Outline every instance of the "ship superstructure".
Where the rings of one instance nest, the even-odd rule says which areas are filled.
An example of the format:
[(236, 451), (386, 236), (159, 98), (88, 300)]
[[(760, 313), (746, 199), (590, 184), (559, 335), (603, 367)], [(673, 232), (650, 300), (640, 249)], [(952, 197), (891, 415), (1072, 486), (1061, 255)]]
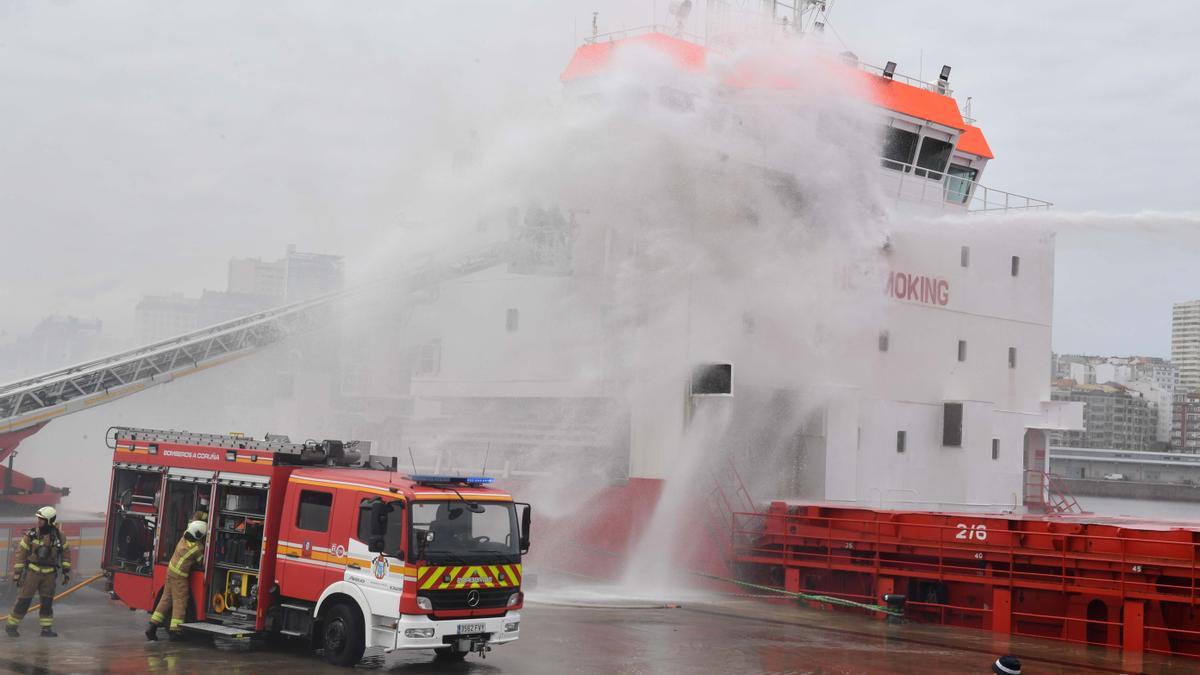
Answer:
[[(882, 219), (876, 246), (835, 264), (850, 290), (821, 308), (851, 319), (822, 336), (822, 328), (780, 326), (768, 308), (722, 299), (728, 275), (694, 273), (665, 300), (654, 293), (623, 293), (621, 286), (654, 245), (652, 234), (622, 226), (620, 206), (562, 203), (510, 216), (505, 234), (530, 253), (527, 261), (500, 265), (442, 285), (438, 298), (413, 317), (417, 349), (429, 353), (412, 385), (416, 414), (404, 443), (448, 466), (470, 466), (487, 452), (516, 472), (538, 472), (560, 453), (591, 456), (596, 478), (647, 491), (678, 470), (688, 431), (703, 416), (721, 416), (722, 429), (771, 425), (760, 413), (766, 406), (793, 410), (789, 439), (754, 440), (774, 448), (742, 451), (740, 461), (787, 477), (771, 482), (772, 495), (886, 507), (993, 511), (1045, 507), (1046, 431), (1081, 427), (1080, 407), (1052, 401), (1045, 369), (1050, 353), (1054, 245), (1051, 233), (1013, 228), (1000, 236), (986, 217), (958, 224), (908, 226), (931, 215), (1049, 208), (1049, 203), (989, 189), (979, 181), (994, 155), (981, 129), (959, 111), (945, 67), (938, 82), (923, 82), (897, 74), (894, 62), (877, 69), (848, 54), (817, 56), (806, 66), (841, 81), (831, 89), (862, 108), (863, 135), (872, 146), (867, 184), (875, 203), (899, 215)], [(696, 136), (694, 144), (789, 190), (801, 208), (824, 208), (803, 186), (789, 181), (787, 157), (768, 142), (748, 153), (720, 130), (756, 110), (804, 110), (820, 81), (795, 68), (778, 66), (769, 51), (738, 59), (657, 27), (592, 37), (577, 49), (562, 74), (567, 104), (600, 109), (639, 100), (648, 114), (718, 118), (711, 137)], [(738, 292), (780, 294), (779, 285), (813, 285), (811, 261), (799, 256), (793, 274), (771, 275), (760, 290), (738, 278)], [(712, 391), (696, 389), (706, 369), (726, 370), (726, 381)], [(728, 217), (728, 228), (754, 228), (757, 213), (740, 220)], [(637, 283), (657, 289), (663, 277), (647, 274)], [(480, 440), (485, 427), (506, 431)]]

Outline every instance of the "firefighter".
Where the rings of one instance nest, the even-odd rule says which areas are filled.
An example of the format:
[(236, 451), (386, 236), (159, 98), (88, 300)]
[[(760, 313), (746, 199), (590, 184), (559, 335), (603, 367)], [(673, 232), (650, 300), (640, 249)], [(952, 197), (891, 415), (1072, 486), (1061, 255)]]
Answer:
[(36, 512), (37, 526), (27, 531), (18, 545), (12, 579), (19, 589), (16, 602), (7, 621), (6, 634), (13, 638), (19, 637), (18, 626), (28, 611), (35, 593), (40, 596), (39, 624), (41, 628), (41, 637), (58, 637), (53, 628), (53, 604), (56, 578), (59, 570), (62, 571), (64, 585), (69, 582), (71, 565), (69, 554), (69, 544), (56, 522), (56, 509), (47, 505)]
[(157, 629), (165, 623), (167, 612), (171, 613), (168, 636), (173, 640), (180, 638), (189, 596), (188, 577), (193, 566), (203, 558), (204, 544), (208, 526), (204, 521), (196, 520), (189, 523), (170, 560), (161, 599), (153, 612), (145, 634), (148, 640), (157, 640)]

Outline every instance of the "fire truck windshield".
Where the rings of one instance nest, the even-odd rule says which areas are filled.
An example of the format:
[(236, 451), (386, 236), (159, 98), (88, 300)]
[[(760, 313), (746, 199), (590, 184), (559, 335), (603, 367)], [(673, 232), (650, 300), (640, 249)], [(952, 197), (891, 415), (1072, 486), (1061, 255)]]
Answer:
[(519, 562), (519, 531), (513, 503), (478, 503), (473, 511), (463, 500), (412, 503), (411, 516), (410, 556), (412, 560), (425, 560), (431, 563), (456, 564), (479, 562), (504, 563)]

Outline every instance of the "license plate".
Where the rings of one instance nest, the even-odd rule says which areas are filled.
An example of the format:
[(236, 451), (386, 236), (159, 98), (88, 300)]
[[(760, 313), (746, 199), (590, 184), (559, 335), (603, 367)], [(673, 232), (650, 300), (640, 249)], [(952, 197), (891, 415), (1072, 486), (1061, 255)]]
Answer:
[(481, 623), (472, 623), (468, 624), (458, 624), (458, 634), (475, 634), (484, 632), (485, 624)]

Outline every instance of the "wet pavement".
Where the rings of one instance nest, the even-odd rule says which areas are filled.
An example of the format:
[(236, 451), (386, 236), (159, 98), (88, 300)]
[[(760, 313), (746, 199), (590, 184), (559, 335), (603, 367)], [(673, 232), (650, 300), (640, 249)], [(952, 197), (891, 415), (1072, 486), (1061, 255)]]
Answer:
[[(436, 663), (424, 652), (369, 656), (356, 670), (398, 673), (987, 673), (997, 653), (1014, 653), (1022, 659), (1025, 673), (1200, 672), (1200, 660), (1145, 658), (1139, 663), (1115, 651), (1056, 642), (1016, 638), (1007, 643), (986, 632), (909, 624), (894, 626), (864, 617), (747, 599), (726, 599), (715, 602), (688, 602), (675, 609), (647, 604), (619, 608), (529, 603), (523, 611), (522, 640), (492, 651), (485, 661), (471, 655), (465, 663)], [(296, 644), (233, 643), (197, 637), (185, 643), (145, 642), (142, 632), (148, 615), (130, 611), (96, 591), (84, 591), (56, 606), (58, 639), (38, 638), (35, 619), (26, 618), (21, 639), (0, 638), (0, 672), (55, 674), (119, 672), (188, 673), (345, 673)]]

